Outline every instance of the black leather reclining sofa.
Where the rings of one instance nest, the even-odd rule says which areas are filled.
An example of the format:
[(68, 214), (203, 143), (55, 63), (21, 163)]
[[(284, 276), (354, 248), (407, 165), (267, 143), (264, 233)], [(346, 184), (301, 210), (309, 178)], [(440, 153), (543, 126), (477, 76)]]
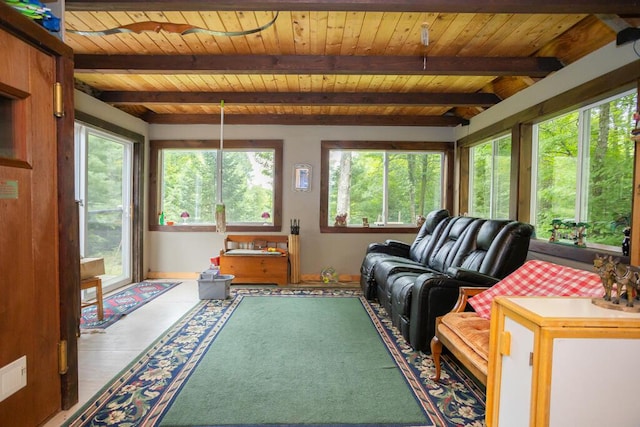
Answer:
[(531, 225), (511, 220), (492, 220), (462, 216), (450, 216), (446, 210), (430, 212), (412, 245), (395, 240), (388, 240), (384, 243), (373, 243), (369, 245), (361, 267), (361, 287), (367, 299), (379, 301), (403, 336), (414, 349), (428, 352), (431, 339), (435, 332), (435, 318), (451, 311), (457, 299), (459, 286), (491, 286), (515, 270), (525, 262), (533, 229)]

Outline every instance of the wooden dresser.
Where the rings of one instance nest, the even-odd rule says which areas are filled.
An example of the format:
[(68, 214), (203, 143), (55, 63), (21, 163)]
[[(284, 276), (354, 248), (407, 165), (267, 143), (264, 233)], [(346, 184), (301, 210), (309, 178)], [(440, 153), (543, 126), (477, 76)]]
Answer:
[(220, 253), (220, 274), (230, 274), (236, 276), (232, 283), (274, 283), (280, 286), (286, 286), (288, 282), (289, 261), (288, 244), (288, 236), (284, 235), (230, 235), (225, 238), (224, 248)]

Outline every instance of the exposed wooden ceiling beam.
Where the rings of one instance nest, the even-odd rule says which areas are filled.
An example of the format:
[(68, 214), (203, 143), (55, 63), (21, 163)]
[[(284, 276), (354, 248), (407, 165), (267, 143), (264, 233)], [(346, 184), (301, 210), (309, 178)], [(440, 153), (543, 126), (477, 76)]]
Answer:
[(422, 56), (365, 56), (295, 55), (100, 55), (80, 54), (75, 56), (75, 72), (173, 74), (219, 74), (223, 73), (246, 74), (253, 73), (276, 74), (349, 74), (372, 75), (452, 75), (495, 76), (518, 75), (537, 77), (543, 77), (562, 68), (562, 64), (556, 58), (550, 57), (427, 57), (425, 65)]
[(489, 106), (497, 104), (501, 99), (493, 93), (356, 93), (321, 93), (297, 92), (293, 93), (273, 92), (147, 92), (122, 91), (108, 91), (100, 93), (99, 98), (106, 103), (122, 105), (129, 104), (218, 104), (222, 99), (228, 104), (246, 105), (259, 104), (275, 105), (279, 104), (296, 105), (329, 105), (333, 106), (348, 105), (443, 106)]
[[(435, 126), (450, 127), (469, 123), (465, 119), (454, 116), (406, 116), (398, 115), (394, 116), (376, 115), (291, 115), (285, 114), (247, 115), (225, 114), (224, 124), (240, 124), (244, 125), (265, 124), (292, 125), (317, 125), (356, 126), (360, 125), (373, 126)], [(211, 115), (205, 114), (159, 114), (148, 112), (140, 118), (151, 124), (220, 124), (220, 118), (218, 114)]]
[(271, 10), (290, 11), (377, 11), (410, 12), (469, 13), (525, 13), (558, 14), (588, 13), (619, 14), (636, 13), (640, 5), (637, 0), (539, 0), (535, 2), (527, 2), (520, 0), (471, 1), (467, 0), (357, 0), (345, 1), (335, 0), (215, 0), (153, 0), (149, 1), (131, 0), (112, 0), (108, 1), (88, 0), (65, 0), (65, 9), (71, 11), (238, 11), (248, 10), (255, 11)]

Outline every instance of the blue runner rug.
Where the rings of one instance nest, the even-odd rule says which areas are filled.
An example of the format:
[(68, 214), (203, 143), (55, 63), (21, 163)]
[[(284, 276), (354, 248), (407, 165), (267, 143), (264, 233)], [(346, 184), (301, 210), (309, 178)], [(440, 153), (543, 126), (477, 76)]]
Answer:
[(103, 320), (98, 320), (97, 309), (95, 305), (83, 308), (80, 320), (80, 328), (85, 329), (102, 329), (107, 327), (114, 323), (123, 316), (133, 311), (157, 297), (182, 282), (179, 281), (163, 282), (150, 282), (145, 281), (135, 284), (124, 290), (103, 298), (103, 305), (104, 313)]

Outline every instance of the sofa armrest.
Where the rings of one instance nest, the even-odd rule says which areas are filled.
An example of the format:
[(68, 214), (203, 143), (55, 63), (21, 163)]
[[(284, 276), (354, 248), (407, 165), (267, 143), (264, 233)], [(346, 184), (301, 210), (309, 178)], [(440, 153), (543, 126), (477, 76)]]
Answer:
[(480, 273), (476, 271), (457, 267), (451, 267), (447, 270), (447, 274), (452, 278), (464, 282), (476, 284), (483, 286), (491, 286), (497, 283), (500, 279), (484, 274)]
[(458, 299), (454, 307), (450, 312), (463, 312), (466, 310), (468, 303), (468, 299), (490, 288), (488, 287), (471, 287), (463, 286), (459, 288), (459, 292)]
[(410, 245), (405, 242), (393, 239), (388, 239), (385, 241), (385, 245), (404, 249), (408, 250), (410, 249)]
[(402, 242), (392, 244), (382, 243), (372, 243), (367, 246), (366, 254), (373, 253), (380, 253), (409, 259), (410, 246)]

